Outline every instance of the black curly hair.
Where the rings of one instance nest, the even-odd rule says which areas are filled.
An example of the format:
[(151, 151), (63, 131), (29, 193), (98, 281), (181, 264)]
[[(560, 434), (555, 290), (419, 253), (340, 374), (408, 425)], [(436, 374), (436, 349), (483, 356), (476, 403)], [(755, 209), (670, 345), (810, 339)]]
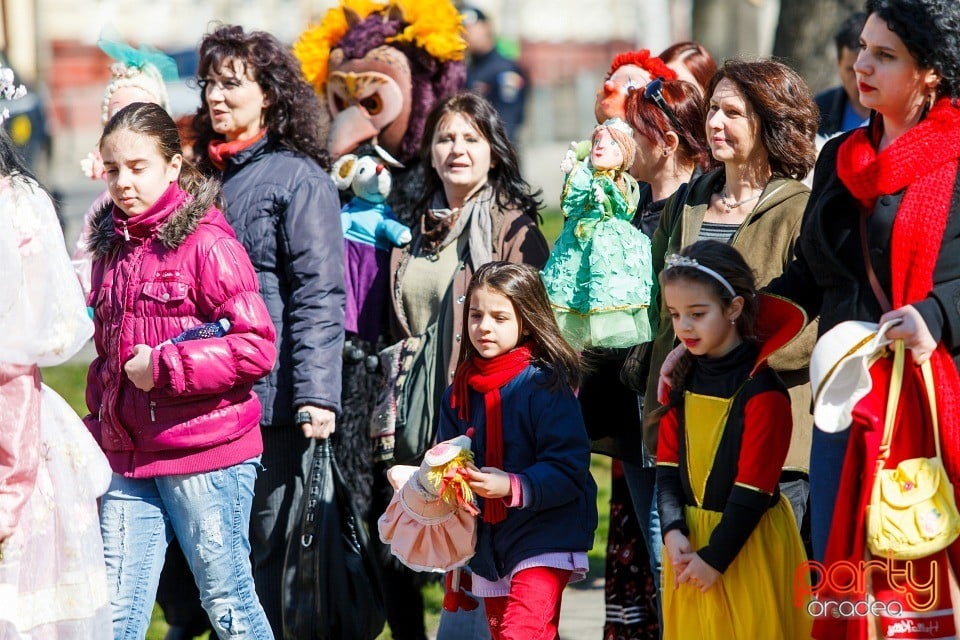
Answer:
[[(300, 66), (289, 50), (272, 35), (263, 31), (245, 32), (240, 25), (220, 25), (202, 39), (199, 49), (198, 82), (202, 89), (211, 71), (218, 71), (226, 64), (239, 62), (258, 84), (267, 99), (267, 103), (264, 120), (272, 143), (315, 160), (325, 170), (329, 169), (329, 157), (319, 135), (320, 107), (316, 94), (303, 77)], [(192, 124), (196, 135), (194, 150), (199, 168), (205, 173), (216, 173), (215, 169), (209, 159), (207, 149), (210, 141), (223, 138), (214, 132), (205, 91), (201, 91), (201, 104)]]
[(960, 100), (960, 2), (956, 0), (866, 0), (865, 10), (868, 15), (876, 14), (900, 38), (921, 69), (932, 69), (941, 77), (936, 89), (937, 98), (949, 97), (956, 106)]
[(531, 192), (531, 188), (521, 175), (517, 153), (506, 133), (503, 123), (496, 109), (483, 97), (475, 93), (464, 91), (442, 100), (432, 108), (426, 120), (420, 151), (420, 159), (424, 174), (424, 188), (418, 201), (417, 211), (424, 212), (430, 207), (434, 195), (442, 190), (443, 186), (437, 173), (431, 165), (431, 154), (434, 134), (443, 117), (453, 114), (463, 114), (490, 145), (491, 167), (488, 174), (488, 183), (493, 187), (497, 204), (503, 207), (514, 207), (537, 220), (541, 203), (538, 197), (542, 191)]

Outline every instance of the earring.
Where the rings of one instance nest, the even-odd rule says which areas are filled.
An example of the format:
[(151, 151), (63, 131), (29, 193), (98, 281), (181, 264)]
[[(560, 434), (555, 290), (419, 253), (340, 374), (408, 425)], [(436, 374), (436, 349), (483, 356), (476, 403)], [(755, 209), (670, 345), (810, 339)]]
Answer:
[(731, 319), (730, 322), (731, 325), (735, 325), (736, 324), (736, 320), (735, 319)]

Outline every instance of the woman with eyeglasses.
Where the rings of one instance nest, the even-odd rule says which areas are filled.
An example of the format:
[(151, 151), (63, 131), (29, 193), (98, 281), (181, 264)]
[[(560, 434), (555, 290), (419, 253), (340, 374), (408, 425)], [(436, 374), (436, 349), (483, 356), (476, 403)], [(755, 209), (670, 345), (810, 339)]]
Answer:
[[(758, 285), (763, 286), (782, 273), (790, 263), (810, 191), (800, 180), (812, 169), (816, 154), (814, 139), (818, 124), (818, 112), (808, 87), (798, 74), (782, 63), (770, 60), (727, 60), (707, 86), (708, 105), (703, 125), (713, 160), (722, 165), (694, 181), (683, 198), (674, 197), (666, 206), (653, 239), (653, 258), (655, 273), (662, 271), (664, 258), (699, 240), (712, 239), (725, 242), (738, 249), (756, 273)], [(793, 438), (781, 482), (781, 491), (790, 499), (799, 527), (805, 513), (808, 490), (807, 475), (812, 427), (808, 369), (810, 353), (816, 336), (815, 327), (809, 327), (793, 342), (769, 361), (789, 388), (793, 413)], [(644, 441), (651, 453), (657, 449), (657, 424), (647, 419), (660, 405), (657, 395), (658, 375), (663, 361), (677, 343), (669, 314), (661, 307), (657, 338), (646, 347), (649, 366), (643, 403)]]
[(198, 80), (203, 90), (194, 126), (198, 136), (194, 148), (200, 169), (222, 177), (227, 218), (250, 257), (259, 278), (260, 289), (276, 326), (278, 354), (274, 369), (254, 386), (263, 407), (261, 423), (264, 446), (261, 471), (256, 479), (250, 528), (255, 585), (275, 636), (282, 637), (281, 585), (289, 518), (299, 501), (303, 486), (302, 458), (309, 453), (310, 438), (326, 438), (333, 433), (340, 402), (344, 315), (343, 246), (338, 192), (326, 171), (328, 160), (316, 127), (321, 111), (312, 87), (303, 79), (298, 62), (274, 36), (261, 31), (245, 32), (240, 26), (220, 26), (203, 38), (199, 50)]

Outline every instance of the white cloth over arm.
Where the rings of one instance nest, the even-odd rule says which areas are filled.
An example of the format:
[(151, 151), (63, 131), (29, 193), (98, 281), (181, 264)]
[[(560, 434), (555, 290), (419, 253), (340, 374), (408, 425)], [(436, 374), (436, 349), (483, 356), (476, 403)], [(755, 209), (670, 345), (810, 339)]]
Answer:
[(22, 179), (2, 178), (0, 182), (0, 361), (18, 364), (34, 364), (50, 366), (62, 363), (75, 354), (92, 335), (93, 325), (87, 313), (84, 297), (66, 249), (60, 224), (49, 196), (34, 182)]

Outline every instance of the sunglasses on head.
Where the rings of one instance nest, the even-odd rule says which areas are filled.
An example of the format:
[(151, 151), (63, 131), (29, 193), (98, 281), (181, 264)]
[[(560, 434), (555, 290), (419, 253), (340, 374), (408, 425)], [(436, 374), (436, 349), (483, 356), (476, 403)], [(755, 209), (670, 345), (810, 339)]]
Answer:
[(668, 118), (678, 132), (683, 130), (675, 114), (666, 101), (662, 94), (663, 80), (662, 76), (652, 80), (645, 86), (643, 94), (645, 99), (653, 102)]

